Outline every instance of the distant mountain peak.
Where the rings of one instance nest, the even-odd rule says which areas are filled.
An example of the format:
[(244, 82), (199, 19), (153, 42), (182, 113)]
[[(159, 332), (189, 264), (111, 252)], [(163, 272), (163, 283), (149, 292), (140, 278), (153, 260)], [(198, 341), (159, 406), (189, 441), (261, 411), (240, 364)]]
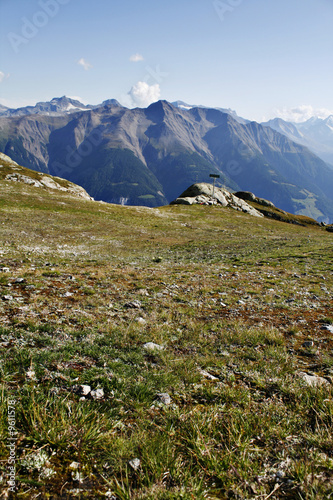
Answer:
[(119, 107), (123, 107), (119, 102), (118, 100), (114, 99), (108, 99), (104, 101), (103, 100), (102, 104), (97, 106), (97, 107), (104, 106), (108, 106), (110, 105)]
[(172, 102), (171, 104), (176, 107), (182, 109), (189, 110), (198, 106), (192, 105), (191, 105), (183, 101), (179, 100), (176, 101)]
[(35, 109), (36, 109), (42, 112), (50, 113), (54, 112), (59, 113), (70, 113), (74, 111), (78, 111), (90, 109), (90, 106), (85, 105), (79, 101), (66, 96), (60, 97), (55, 97), (49, 102), (40, 102), (36, 104)]
[(162, 121), (166, 115), (170, 112), (172, 113), (176, 110), (174, 106), (172, 104), (165, 100), (159, 100), (146, 108), (146, 114), (155, 121)]
[(332, 126), (333, 126), (333, 115), (331, 115), (324, 120), (327, 125)]

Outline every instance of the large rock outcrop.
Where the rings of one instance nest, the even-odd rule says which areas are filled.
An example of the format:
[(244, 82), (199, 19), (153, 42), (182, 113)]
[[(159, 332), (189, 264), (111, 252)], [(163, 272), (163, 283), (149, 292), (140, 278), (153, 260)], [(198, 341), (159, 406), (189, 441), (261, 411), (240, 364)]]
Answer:
[(68, 194), (88, 200), (93, 200), (85, 190), (84, 188), (61, 178), (34, 171), (20, 166), (8, 156), (0, 152), (0, 180), (10, 181), (23, 183), (35, 187), (56, 190), (68, 193)]
[(219, 205), (223, 207), (230, 207), (236, 210), (258, 217), (263, 217), (263, 215), (243, 200), (237, 197), (228, 191), (224, 189), (216, 187), (214, 188), (212, 184), (206, 183), (195, 183), (186, 190), (175, 200), (170, 204), (180, 204), (191, 205), (195, 204), (208, 205)]
[(252, 201), (259, 204), (263, 206), (271, 207), (275, 207), (275, 206), (271, 201), (255, 196), (252, 192), (246, 191), (239, 191), (233, 194), (235, 195), (235, 196), (245, 201)]

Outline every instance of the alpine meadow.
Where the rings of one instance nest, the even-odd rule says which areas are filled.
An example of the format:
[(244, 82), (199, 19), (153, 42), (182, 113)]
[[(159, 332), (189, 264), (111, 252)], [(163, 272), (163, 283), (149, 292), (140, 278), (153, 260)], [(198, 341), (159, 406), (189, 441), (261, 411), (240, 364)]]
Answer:
[(0, 0), (0, 500), (333, 500), (333, 64), (333, 6), (331, 0), (185, 0), (180, 1)]

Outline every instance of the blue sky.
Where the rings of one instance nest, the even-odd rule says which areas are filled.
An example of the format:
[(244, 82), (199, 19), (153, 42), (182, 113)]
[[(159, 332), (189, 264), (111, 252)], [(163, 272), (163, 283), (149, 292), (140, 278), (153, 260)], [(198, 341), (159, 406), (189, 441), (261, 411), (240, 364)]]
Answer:
[(189, 103), (235, 109), (240, 116), (259, 121), (277, 116), (300, 121), (316, 114), (324, 116), (333, 113), (333, 0), (162, 0), (13, 0), (0, 0), (0, 103), (13, 107), (49, 100), (63, 95), (76, 96), (86, 103), (96, 104), (108, 98), (115, 98), (129, 107), (146, 105), (160, 98), (172, 101), (180, 99)]

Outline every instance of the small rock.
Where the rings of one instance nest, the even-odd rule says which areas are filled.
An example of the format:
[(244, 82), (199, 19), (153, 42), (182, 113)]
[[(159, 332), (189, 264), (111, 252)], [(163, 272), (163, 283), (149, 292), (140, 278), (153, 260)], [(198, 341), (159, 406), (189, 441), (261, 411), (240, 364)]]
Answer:
[(17, 278), (15, 281), (15, 283), (21, 283), (25, 282), (25, 279), (23, 278)]
[(72, 387), (72, 391), (76, 394), (80, 396), (86, 396), (90, 394), (91, 392), (91, 387), (88, 385), (77, 385)]
[(281, 470), (279, 470), (278, 472), (277, 470), (275, 477), (276, 475), (276, 480), (279, 481), (284, 478), (286, 474), (285, 471)]
[(3, 298), (3, 300), (8, 301), (12, 301), (14, 299), (13, 296), (9, 295), (4, 295)]
[(1, 272), (6, 273), (10, 272), (10, 269), (8, 267), (4, 267), (0, 269)]
[(209, 379), (210, 380), (218, 380), (218, 378), (212, 375), (208, 372), (204, 370), (199, 370), (200, 374), (204, 376), (204, 377)]
[(63, 295), (64, 298), (72, 297), (73, 295), (73, 293), (69, 292), (67, 292), (64, 294)]
[(97, 400), (105, 398), (104, 397), (104, 393), (103, 389), (98, 389), (91, 391), (90, 395), (92, 398), (93, 399)]
[(147, 323), (145, 319), (141, 317), (140, 317), (136, 319), (137, 323), (142, 324), (140, 325), (145, 325)]
[(299, 374), (298, 374), (308, 386), (315, 387), (328, 386), (330, 385), (328, 381), (324, 378), (319, 376), (313, 375), (308, 375), (307, 373), (303, 372), (299, 372)]
[(110, 500), (117, 500), (117, 497), (113, 495), (113, 493), (109, 490), (105, 493), (105, 497), (109, 499)]
[(135, 300), (130, 302), (129, 302), (124, 305), (124, 307), (134, 309), (140, 309), (141, 307), (141, 302), (137, 300)]
[(169, 394), (167, 393), (158, 393), (156, 397), (157, 400), (164, 405), (166, 405), (167, 406), (171, 404), (171, 398)]
[(302, 347), (306, 348), (310, 348), (314, 346), (314, 342), (312, 341), (305, 341), (302, 345)]
[(329, 332), (333, 333), (333, 325), (327, 324), (325, 325), (324, 325), (320, 328), (323, 330), (329, 331)]
[(129, 465), (133, 468), (132, 469), (136, 471), (140, 469), (141, 463), (140, 459), (136, 458), (133, 459), (129, 461)]
[(158, 350), (163, 350), (164, 348), (163, 346), (156, 344), (152, 342), (148, 342), (149, 343), (145, 343), (143, 346), (144, 349), (149, 351)]
[(37, 380), (35, 372), (36, 371), (30, 370), (26, 372), (26, 377), (30, 380), (36, 381)]
[(70, 469), (73, 470), (78, 470), (80, 466), (81, 465), (77, 462), (73, 461), (69, 466)]

